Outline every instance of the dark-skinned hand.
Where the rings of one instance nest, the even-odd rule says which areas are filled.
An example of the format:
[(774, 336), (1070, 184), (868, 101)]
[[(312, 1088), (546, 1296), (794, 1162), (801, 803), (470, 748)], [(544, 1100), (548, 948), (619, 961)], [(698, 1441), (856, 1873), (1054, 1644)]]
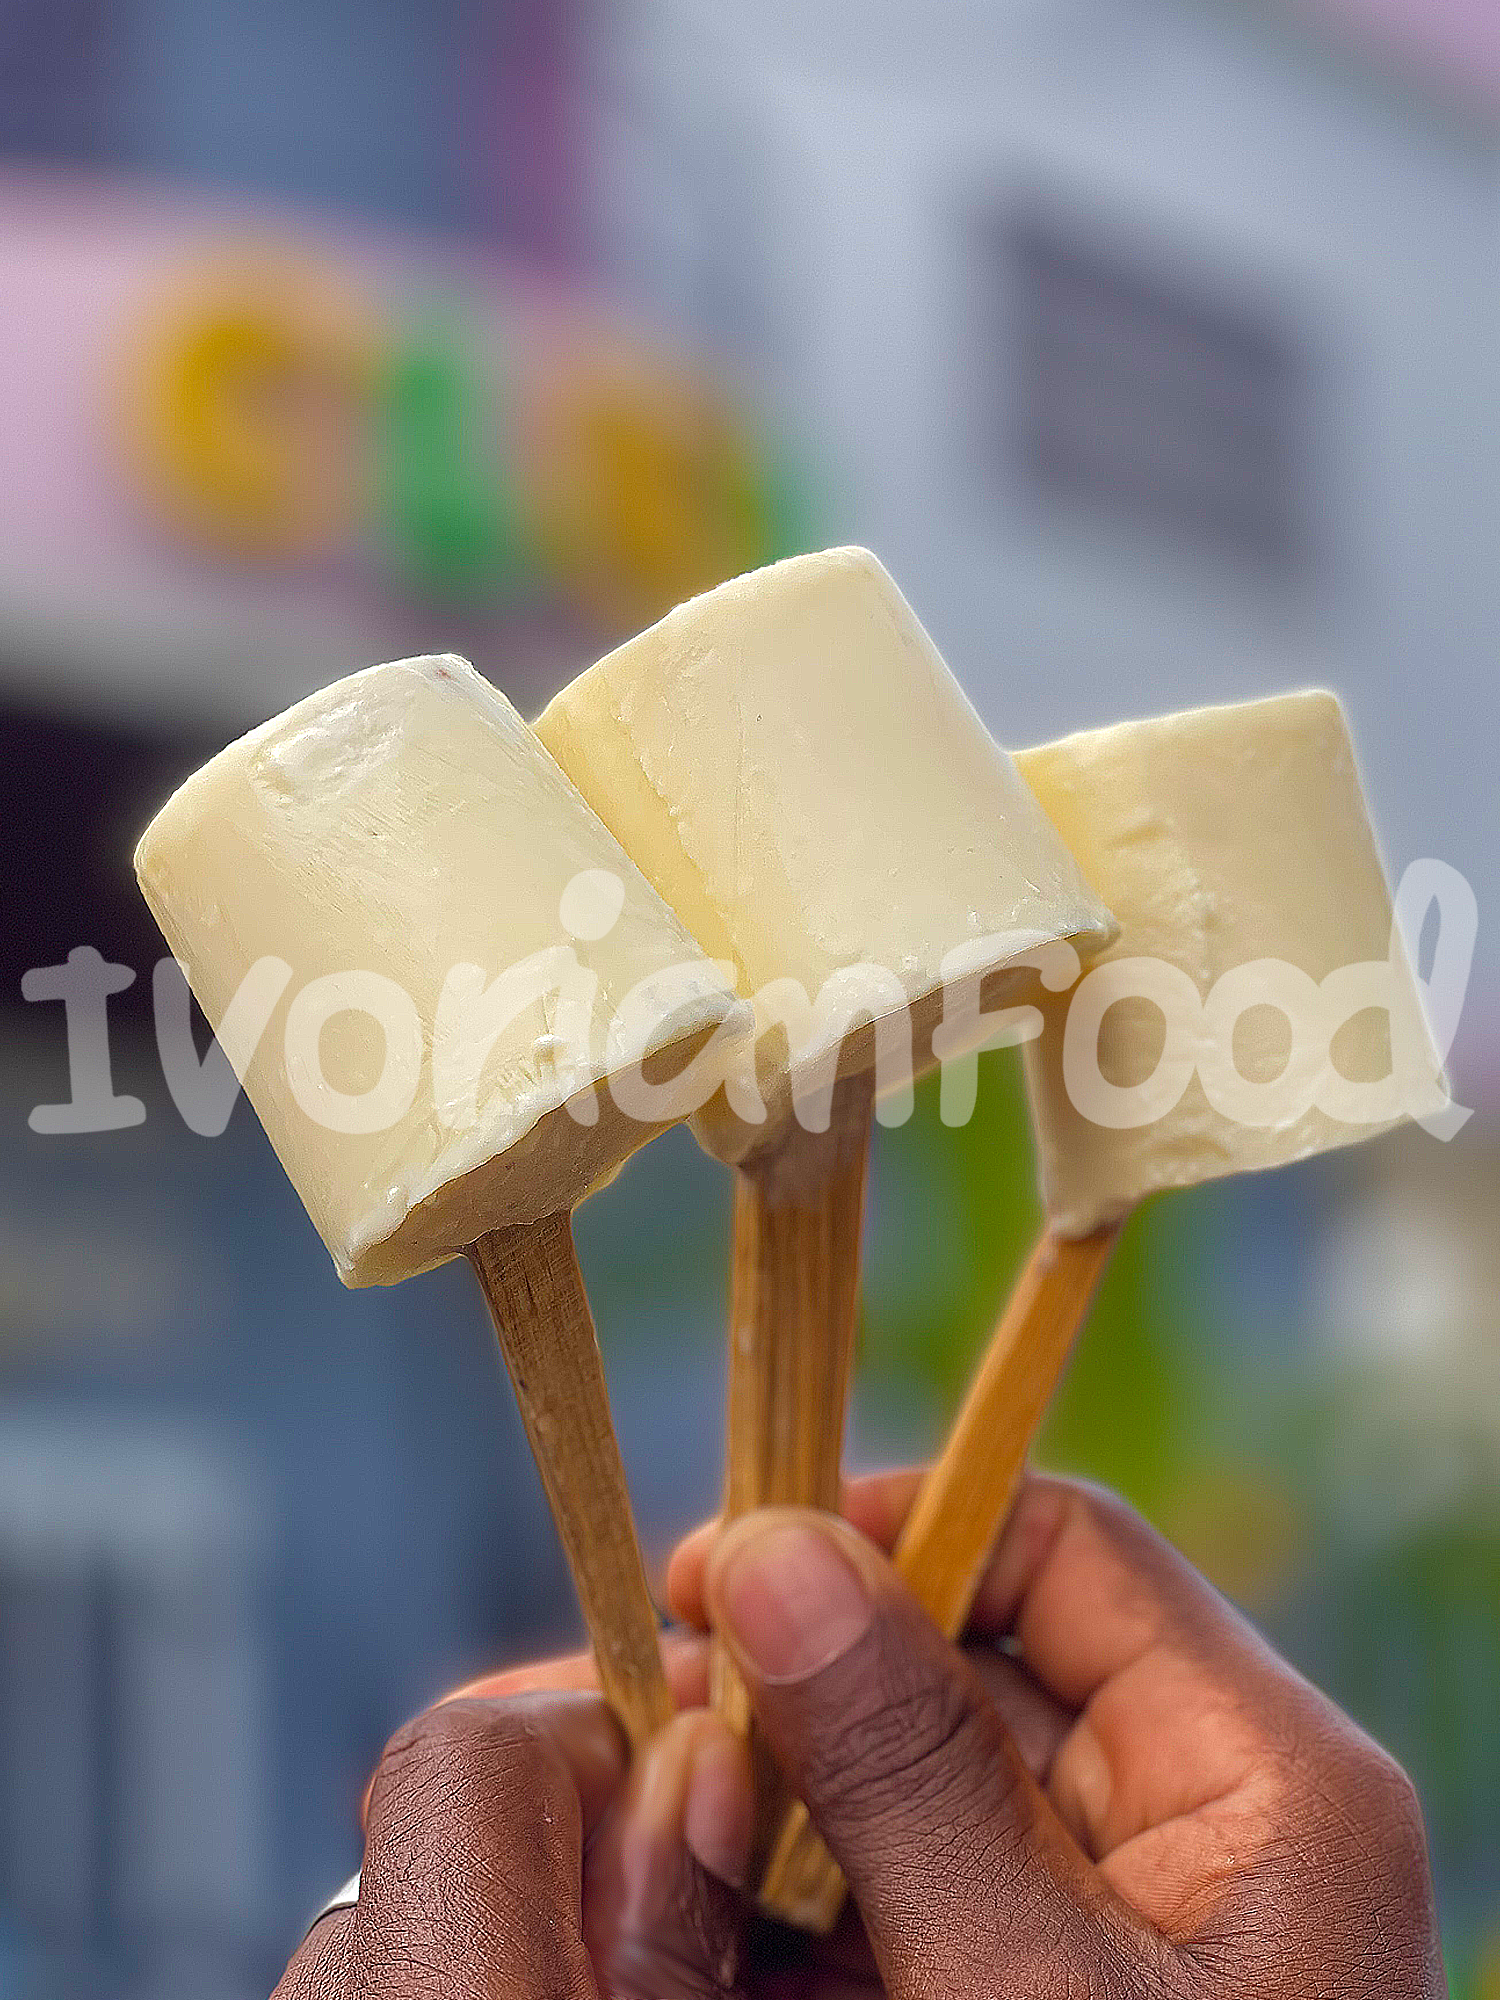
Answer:
[[(321, 1923), (286, 1976), (279, 2000), (412, 2000), (439, 1995), (654, 2000), (735, 1995), (747, 2000), (1159, 2000), (1432, 2000), (1445, 1992), (1420, 1812), (1401, 1770), (1289, 1667), (1145, 1524), (1109, 1497), (1055, 1479), (1030, 1479), (981, 1587), (963, 1649), (950, 1646), (920, 1612), (886, 1561), (918, 1478), (898, 1473), (852, 1486), (844, 1522), (808, 1513), (767, 1513), (698, 1531), (673, 1558), (672, 1606), (690, 1626), (721, 1631), (745, 1675), (765, 1738), (844, 1868), (854, 1902), (833, 1938), (814, 1942), (753, 1918), (731, 1887), (744, 1870), (751, 1825), (748, 1766), (737, 1744), (702, 1710), (683, 1714), (628, 1773), (618, 1732), (586, 1684), (586, 1662), (562, 1662), (483, 1682), (397, 1738), (373, 1787), (361, 1907)], [(703, 1644), (685, 1639), (671, 1653), (679, 1701), (703, 1700)]]

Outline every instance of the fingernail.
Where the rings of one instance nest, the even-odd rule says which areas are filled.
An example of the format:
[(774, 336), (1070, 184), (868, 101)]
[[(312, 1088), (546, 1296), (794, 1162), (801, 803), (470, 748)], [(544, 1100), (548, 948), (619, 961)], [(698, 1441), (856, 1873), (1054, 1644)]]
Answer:
[(763, 1681), (782, 1682), (804, 1679), (829, 1665), (855, 1645), (870, 1624), (874, 1608), (863, 1579), (831, 1534), (809, 1524), (792, 1521), (754, 1525), (738, 1530), (711, 1578), (720, 1624), (733, 1647)]
[(755, 1810), (750, 1762), (746, 1748), (723, 1723), (711, 1717), (704, 1722), (694, 1743), (684, 1814), (684, 1839), (702, 1868), (735, 1888), (743, 1884), (748, 1868), (755, 1827)]

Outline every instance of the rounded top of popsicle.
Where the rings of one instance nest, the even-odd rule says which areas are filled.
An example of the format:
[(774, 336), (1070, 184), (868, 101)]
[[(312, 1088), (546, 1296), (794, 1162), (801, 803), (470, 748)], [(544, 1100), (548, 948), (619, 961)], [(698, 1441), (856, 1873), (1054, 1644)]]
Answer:
[[(597, 663), (557, 696), (536, 724), (543, 741), (706, 950), (733, 963), (764, 1028), (758, 1079), (775, 1125), (805, 1077), (835, 1055), (843, 1069), (871, 1063), (877, 1052), (871, 1035), (844, 1034), (852, 1021), (910, 1017), (916, 1066), (929, 1062), (945, 984), (961, 978), (971, 985), (1047, 945), (1070, 940), (1091, 951), (1113, 934), (1110, 920), (1005, 751), (995, 743), (883, 565), (868, 550), (850, 546), (789, 558), (693, 598)], [(737, 1158), (760, 1136), (718, 1104), (696, 1122), (710, 1149)]]
[(1028, 1087), (1048, 1215), (1061, 1233), (1079, 1235), (1117, 1219), (1151, 1192), (1296, 1160), (1365, 1138), (1441, 1106), (1445, 1089), (1413, 974), (1402, 945), (1343, 710), (1335, 694), (1317, 689), (1099, 727), (1017, 754), (1020, 768), (1087, 877), (1117, 917), (1121, 934), (1075, 989), (1045, 1003), (1046, 1033), (1026, 1051)]
[[(485, 1231), (570, 1207), (690, 1103), (669, 1113), (651, 1090), (737, 1014), (726, 983), (505, 699), (461, 659), (441, 654), (369, 668), (318, 692), (226, 748), (185, 783), (148, 826), (135, 855), (141, 887), (346, 1282), (389, 1282), (458, 1252)], [(616, 1094), (638, 1070), (634, 1112)]]
[(310, 808), (322, 796), (332, 806), (341, 781), (354, 779), (383, 753), (394, 750), (413, 711), (413, 694), (421, 684), (448, 687), (483, 711), (497, 692), (460, 655), (444, 654), (411, 657), (358, 670), (310, 694), (232, 741), (181, 782), (142, 832), (133, 855), (134, 872), (143, 880), (153, 865), (153, 858), (185, 834), (201, 815), (216, 810), (220, 786), (229, 773), (251, 768), (268, 796), (279, 789), (289, 805), (299, 798)]

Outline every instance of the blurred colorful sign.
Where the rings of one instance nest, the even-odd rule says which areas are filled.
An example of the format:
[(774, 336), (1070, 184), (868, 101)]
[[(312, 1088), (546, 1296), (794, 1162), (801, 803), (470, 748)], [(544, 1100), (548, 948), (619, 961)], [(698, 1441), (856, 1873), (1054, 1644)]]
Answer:
[(175, 531), (205, 547), (243, 560), (316, 558), (367, 546), (388, 582), (425, 596), (494, 599), (551, 592), (605, 625), (646, 619), (689, 594), (763, 559), (774, 543), (774, 501), (746, 425), (714, 384), (570, 315), (543, 340), (517, 338), (485, 299), (375, 303), (349, 283), (336, 257), (246, 242), (216, 250), (169, 276), (148, 310), (122, 376), (126, 436), (143, 495)]
[(682, 597), (782, 552), (793, 540), (779, 460), (729, 385), (583, 298), (531, 282), (490, 260), (396, 240), (288, 232), (179, 202), (28, 180), (0, 181), (0, 383), (0, 451), (10, 475), (0, 495), (0, 626), (27, 627), (70, 605), (104, 646), (140, 612), (145, 632), (176, 624), (186, 672), (205, 624), (296, 647), (298, 630), (336, 631), (355, 658), (311, 658), (306, 678), (378, 653), (519, 623), (611, 637), (649, 621)]

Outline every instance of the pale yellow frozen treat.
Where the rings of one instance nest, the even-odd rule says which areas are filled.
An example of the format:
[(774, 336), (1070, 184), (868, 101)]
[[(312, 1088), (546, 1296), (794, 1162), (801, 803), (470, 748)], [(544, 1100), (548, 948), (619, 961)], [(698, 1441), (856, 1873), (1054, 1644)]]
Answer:
[[(464, 662), (446, 655), (377, 666), (324, 689), (225, 749), (183, 785), (146, 830), (135, 858), (143, 893), (210, 1021), (226, 1043), (262, 1123), (347, 1284), (391, 1283), (457, 1253), (488, 1231), (567, 1210), (672, 1116), (651, 1119), (664, 1078), (694, 1055), (736, 1011), (728, 985), (504, 698)], [(638, 1087), (628, 1115), (612, 1086), (632, 1072)], [(270, 1012), (249, 1062), (242, 1047)]]
[(1301, 1159), (1440, 1109), (1447, 1095), (1408, 960), (1393, 934), (1392, 904), (1342, 710), (1333, 694), (1312, 691), (1096, 729), (1017, 755), (1019, 767), (1088, 879), (1116, 915), (1122, 933), (1074, 991), (1046, 1003), (1047, 1032), (1026, 1050), (1029, 1094), (1048, 1218), (1057, 1232), (1079, 1236), (1118, 1219), (1151, 1192)]
[[(800, 1070), (821, 1062), (863, 1003), (869, 1018), (893, 1018), (912, 1005), (916, 1067), (929, 1061), (948, 955), (967, 947), (959, 972), (979, 978), (1042, 944), (1069, 939), (1090, 950), (1112, 935), (1109, 918), (1005, 752), (994, 743), (891, 577), (867, 550), (843, 548), (787, 560), (733, 580), (685, 604), (592, 667), (556, 697), (536, 725), (542, 741), (707, 952), (736, 966), (741, 994), (756, 999), (761, 1025), (779, 1018), (789, 980), (815, 1003), (829, 981), (827, 1022), (812, 1021), (800, 1040), (763, 1040), (761, 1090), (770, 1114), (760, 1131), (728, 1115), (720, 1098), (698, 1122), (700, 1139), (724, 1158), (740, 1158), (784, 1120)], [(840, 1059), (844, 1073), (873, 1059), (872, 1035), (849, 1034)]]

